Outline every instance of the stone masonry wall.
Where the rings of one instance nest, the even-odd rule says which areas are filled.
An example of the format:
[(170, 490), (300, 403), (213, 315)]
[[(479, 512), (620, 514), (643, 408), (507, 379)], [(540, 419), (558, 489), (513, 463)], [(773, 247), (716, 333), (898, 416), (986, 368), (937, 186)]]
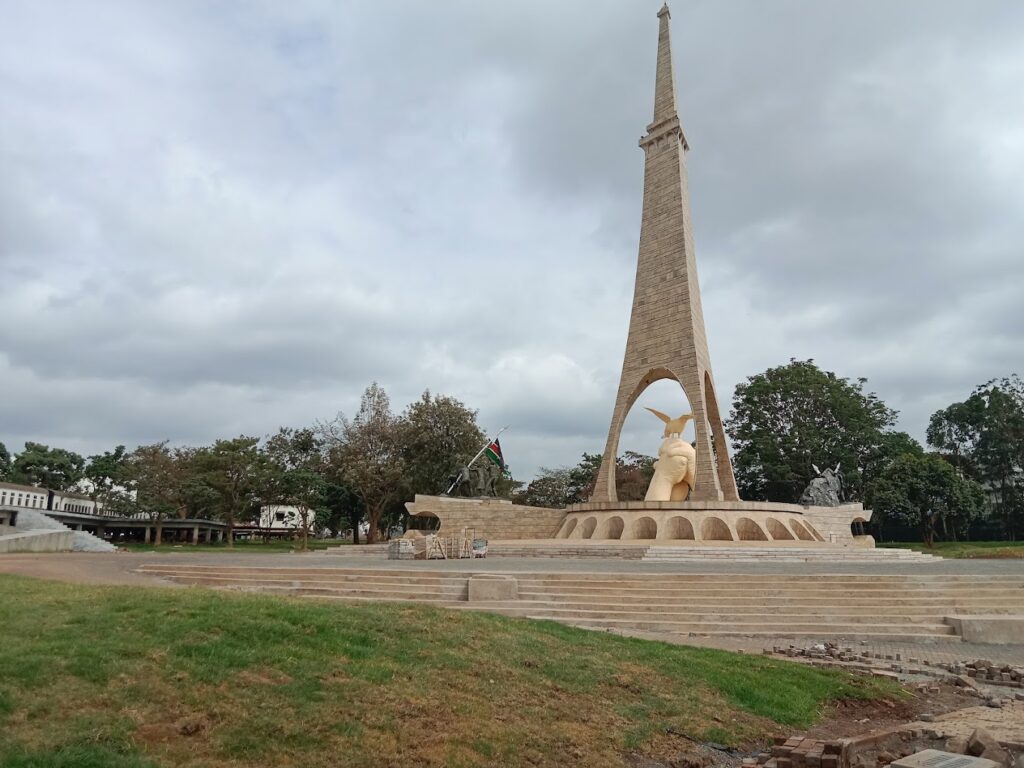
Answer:
[(503, 499), (468, 499), (418, 495), (405, 506), (412, 516), (436, 516), (441, 522), (440, 532), (446, 535), (457, 535), (465, 528), (473, 528), (477, 537), (494, 540), (541, 539), (553, 539), (566, 515), (564, 509), (552, 509), (518, 505)]

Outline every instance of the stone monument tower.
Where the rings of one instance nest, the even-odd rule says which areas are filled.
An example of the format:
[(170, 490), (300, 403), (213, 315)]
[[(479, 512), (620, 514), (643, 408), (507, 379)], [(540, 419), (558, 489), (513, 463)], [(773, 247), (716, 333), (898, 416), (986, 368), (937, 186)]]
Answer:
[(645, 152), (643, 210), (634, 296), (623, 366), (610, 429), (592, 501), (617, 501), (615, 463), (624, 419), (640, 394), (656, 380), (673, 379), (681, 385), (692, 407), (696, 436), (696, 475), (690, 501), (729, 501), (738, 499), (711, 370), (695, 258), (685, 157), (688, 146), (677, 112), (669, 32), (670, 12), (666, 4), (657, 14), (660, 21), (653, 119), (639, 145)]

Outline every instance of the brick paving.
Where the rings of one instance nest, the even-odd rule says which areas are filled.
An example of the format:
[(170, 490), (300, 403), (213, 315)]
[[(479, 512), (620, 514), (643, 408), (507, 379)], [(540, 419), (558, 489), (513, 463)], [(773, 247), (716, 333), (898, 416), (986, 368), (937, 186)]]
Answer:
[[(715, 637), (701, 636), (687, 637), (666, 633), (616, 630), (617, 634), (697, 647), (705, 647), (759, 654), (765, 649), (792, 644), (798, 647), (806, 647), (829, 640), (858, 652), (879, 653), (883, 658), (876, 661), (879, 668), (886, 669), (900, 655), (905, 665), (910, 658), (930, 661), (933, 665), (959, 663), (983, 659), (1003, 665), (1024, 666), (1024, 643), (1011, 645), (996, 645), (969, 643), (958, 640), (940, 640), (924, 642), (856, 641), (843, 641), (828, 637), (818, 636), (768, 638), (758, 637)], [(1004, 695), (1010, 695), (1022, 689), (1000, 688)], [(885, 656), (891, 656), (893, 661), (886, 660)]]

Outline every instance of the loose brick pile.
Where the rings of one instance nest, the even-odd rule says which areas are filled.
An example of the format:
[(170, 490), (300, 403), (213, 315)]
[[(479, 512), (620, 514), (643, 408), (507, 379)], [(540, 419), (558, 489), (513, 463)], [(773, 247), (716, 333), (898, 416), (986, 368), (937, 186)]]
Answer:
[(771, 752), (762, 752), (755, 758), (744, 758), (743, 765), (747, 768), (762, 766), (766, 768), (841, 768), (842, 743), (838, 741), (826, 741), (798, 736), (794, 736), (787, 739), (783, 737), (776, 737)]
[(964, 674), (987, 684), (1018, 688), (1024, 688), (1024, 668), (1015, 668), (1005, 664), (1001, 666), (985, 660), (976, 660), (976, 661), (963, 665), (963, 669), (951, 670), (956, 674)]

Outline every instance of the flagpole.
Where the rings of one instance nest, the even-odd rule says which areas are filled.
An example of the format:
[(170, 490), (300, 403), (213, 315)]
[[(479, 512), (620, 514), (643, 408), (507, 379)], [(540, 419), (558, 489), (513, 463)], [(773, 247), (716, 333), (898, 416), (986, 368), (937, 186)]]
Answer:
[[(469, 468), (480, 458), (490, 445), (498, 439), (502, 433), (508, 429), (510, 425), (505, 425), (496, 434), (493, 439), (488, 438), (487, 442), (483, 446), (473, 458), (470, 462), (465, 465), (465, 468)], [(443, 495), (447, 496), (454, 488), (458, 483), (461, 478), (461, 473), (452, 484), (448, 488)]]

